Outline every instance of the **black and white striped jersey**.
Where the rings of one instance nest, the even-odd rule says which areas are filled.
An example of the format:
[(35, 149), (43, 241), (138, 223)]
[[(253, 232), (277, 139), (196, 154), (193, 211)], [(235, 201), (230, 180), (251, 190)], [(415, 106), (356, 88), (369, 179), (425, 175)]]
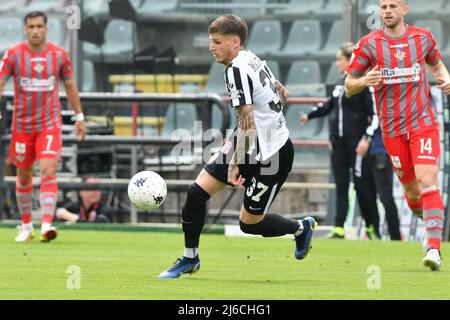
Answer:
[[(275, 87), (275, 78), (265, 61), (261, 61), (256, 55), (249, 51), (241, 51), (238, 55), (227, 67), (225, 71), (225, 79), (227, 91), (231, 100), (231, 105), (235, 108), (244, 105), (253, 105), (253, 109), (254, 119), (258, 135), (260, 158), (264, 161), (268, 159), (284, 146), (288, 139), (289, 133), (283, 113), (282, 105)], [(251, 147), (249, 154), (253, 149)]]

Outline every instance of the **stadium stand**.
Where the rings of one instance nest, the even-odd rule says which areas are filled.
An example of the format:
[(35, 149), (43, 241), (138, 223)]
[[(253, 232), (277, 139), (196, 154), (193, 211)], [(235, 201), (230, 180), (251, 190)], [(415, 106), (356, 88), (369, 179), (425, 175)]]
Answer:
[(64, 12), (65, 8), (66, 1), (64, 0), (31, 0), (25, 6), (19, 7), (16, 9), (20, 12), (43, 11), (48, 13), (57, 12)]
[(17, 8), (21, 8), (25, 6), (28, 1), (29, 0), (3, 0), (0, 7), (0, 13), (5, 13), (3, 12), (11, 13), (17, 10)]
[(92, 61), (86, 61), (83, 61), (83, 79), (81, 89), (84, 92), (95, 92), (97, 88), (96, 81), (96, 77), (94, 65)]
[(178, 5), (178, 1), (176, 0), (145, 0), (138, 9), (139, 9), (138, 14), (139, 17), (144, 19), (147, 17), (156, 15), (164, 12), (168, 12), (172, 11), (176, 9)]
[[(103, 52), (104, 62), (120, 63), (131, 63), (133, 54), (133, 32), (134, 24), (130, 22), (118, 19), (111, 19), (108, 24), (105, 31), (105, 42), (101, 49)], [(89, 43), (84, 43), (84, 54), (87, 59), (97, 62), (101, 60), (101, 53), (99, 47)]]
[(336, 83), (342, 75), (339, 72), (337, 68), (333, 62), (330, 66), (326, 76), (325, 84), (328, 85), (335, 85)]
[(282, 29), (281, 22), (277, 20), (261, 20), (255, 22), (250, 33), (247, 48), (253, 52), (257, 55), (264, 57), (276, 53), (281, 48), (282, 42)]
[(316, 84), (321, 82), (320, 66), (317, 61), (309, 60), (311, 61), (298, 61), (293, 63), (288, 73), (286, 81), (286, 86), (309, 84)]
[(437, 43), (439, 50), (441, 50), (444, 45), (444, 34), (443, 27), (441, 21), (433, 20), (417, 20), (414, 24), (415, 26), (423, 28), (429, 30), (433, 35)]
[(226, 94), (226, 90), (224, 84), (224, 70), (225, 70), (223, 65), (216, 63), (212, 63), (210, 69), (209, 68), (208, 79), (206, 85), (204, 89), (204, 92), (211, 93), (216, 93), (220, 95), (224, 95)]
[(67, 49), (66, 38), (65, 30), (66, 30), (65, 26), (63, 22), (63, 21), (58, 18), (53, 18), (53, 17), (48, 19), (48, 39), (58, 45)]
[(0, 17), (0, 53), (4, 53), (9, 47), (18, 43), (23, 40), (24, 40), (24, 36), (23, 32), (17, 32), (17, 30), (23, 30), (23, 23), (21, 18), (15, 17), (10, 17), (4, 16), (6, 17)]
[(287, 15), (312, 14), (317, 12), (324, 7), (325, 1), (323, 0), (312, 1), (306, 0), (290, 0), (286, 8), (282, 9), (278, 9), (274, 10), (274, 14)]
[(325, 44), (323, 48), (318, 51), (318, 52), (313, 54), (313, 57), (319, 60), (324, 61), (333, 59), (335, 56), (337, 51), (343, 42), (343, 34), (342, 30), (343, 26), (341, 20), (338, 20), (333, 23)]
[(319, 21), (315, 20), (298, 20), (293, 23), (287, 39), (286, 44), (283, 49), (279, 52), (274, 53), (275, 58), (293, 58), (306, 57), (317, 51), (320, 47), (322, 41), (322, 37), (321, 28)]

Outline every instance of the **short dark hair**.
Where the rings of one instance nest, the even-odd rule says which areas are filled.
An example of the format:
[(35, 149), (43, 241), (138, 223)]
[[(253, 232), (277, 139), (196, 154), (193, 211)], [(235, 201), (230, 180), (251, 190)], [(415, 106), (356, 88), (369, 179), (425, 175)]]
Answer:
[(248, 33), (248, 27), (246, 21), (242, 18), (236, 15), (228, 14), (227, 15), (223, 15), (214, 20), (210, 25), (208, 29), (208, 33), (211, 34), (217, 33), (227, 35), (236, 35), (240, 38), (242, 47), (244, 45), (247, 39)]
[(47, 17), (45, 13), (38, 11), (33, 11), (29, 13), (24, 17), (24, 25), (28, 24), (27, 23), (27, 20), (30, 19), (38, 17), (43, 17), (45, 24), (47, 24)]

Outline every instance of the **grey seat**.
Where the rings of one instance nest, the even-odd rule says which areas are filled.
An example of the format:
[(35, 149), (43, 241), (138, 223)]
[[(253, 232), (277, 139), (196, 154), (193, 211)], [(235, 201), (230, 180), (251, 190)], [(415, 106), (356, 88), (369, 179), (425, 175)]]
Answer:
[(280, 48), (282, 44), (282, 31), (281, 22), (277, 20), (263, 20), (257, 21), (254, 24), (250, 34), (247, 47), (253, 52), (257, 55), (266, 56), (277, 52)]
[(319, 51), (315, 54), (313, 56), (319, 59), (324, 59), (329, 60), (335, 57), (336, 53), (343, 42), (343, 30), (342, 21), (339, 20), (334, 22), (330, 30), (325, 46)]
[(306, 0), (290, 0), (286, 8), (273, 10), (275, 14), (290, 15), (308, 14), (308, 15), (319, 12), (324, 6), (325, 0), (318, 0), (314, 1)]
[(321, 83), (316, 83), (314, 84), (304, 84), (286, 85), (286, 87), (289, 91), (291, 97), (320, 98), (326, 97), (326, 88), (325, 84)]
[(66, 34), (65, 33), (66, 29), (67, 29), (62, 20), (55, 18), (49, 18), (48, 21), (47, 26), (48, 24), (48, 30), (47, 39), (52, 42), (59, 46), (64, 47), (65, 45)]
[[(105, 61), (115, 63), (128, 63), (132, 61), (133, 53), (133, 33), (134, 23), (118, 19), (112, 19), (108, 24), (105, 31), (105, 42), (102, 48)], [(89, 43), (84, 43), (83, 49), (87, 60), (100, 61), (100, 49), (99, 47)]]
[(286, 85), (311, 84), (316, 84), (321, 83), (320, 70), (320, 64), (316, 61), (297, 61), (292, 63), (287, 76)]
[(0, 53), (4, 52), (10, 47), (24, 40), (24, 35), (22, 31), (23, 29), (23, 23), (21, 18), (15, 17), (0, 17)]
[(33, 0), (30, 2), (25, 6), (16, 9), (20, 12), (30, 12), (34, 11), (51, 12), (63, 12), (65, 9), (65, 0)]
[(28, 1), (29, 0), (4, 0), (1, 2), (0, 11), (1, 13), (8, 12), (13, 12), (20, 8), (25, 7)]
[(225, 84), (224, 75), (225, 66), (221, 64), (217, 63), (213, 62), (215, 63), (212, 63), (210, 69), (209, 68), (208, 79), (206, 85), (203, 91), (209, 93), (215, 93), (221, 95), (226, 95), (226, 88)]
[(176, 0), (145, 0), (145, 2), (139, 7), (138, 16), (144, 18), (166, 12), (174, 11), (178, 6), (178, 1)]
[(270, 61), (266, 61), (266, 63), (268, 67), (271, 71), (277, 80), (281, 81), (281, 75), (280, 66), (278, 62), (273, 60), (268, 60)]
[(330, 66), (328, 71), (327, 74), (325, 82), (326, 85), (332, 85), (336, 84), (338, 80), (342, 77), (342, 74), (340, 74), (335, 64), (333, 62)]
[(322, 40), (322, 36), (321, 27), (319, 21), (315, 20), (296, 20), (293, 24), (289, 33), (287, 41), (285, 46), (280, 52), (275, 54), (276, 57), (297, 57), (311, 54), (317, 51), (320, 47)]
[[(201, 137), (202, 133), (199, 127), (195, 127), (195, 123), (198, 119), (197, 109), (194, 103), (176, 103), (169, 106), (166, 113), (164, 124), (161, 131), (161, 137), (196, 137)], [(163, 157), (163, 162), (173, 162), (177, 160), (171, 157), (173, 148), (172, 146), (160, 147), (160, 153)], [(192, 148), (183, 148), (186, 152), (179, 155), (182, 157), (187, 157), (191, 163), (192, 159)]]
[(319, 11), (319, 15), (324, 16), (333, 16), (342, 15), (344, 11), (344, 8), (345, 4), (343, 0), (332, 0), (327, 2), (327, 3), (323, 9)]
[[(110, 16), (109, 13), (109, 4), (107, 0), (91, 0), (87, 1), (84, 1), (83, 6), (83, 16), (86, 17), (95, 16), (99, 18), (105, 18)], [(141, 0), (130, 0), (130, 3), (137, 12), (139, 15), (139, 11), (141, 4)]]
[(415, 26), (426, 29), (432, 33), (437, 43), (438, 49), (442, 49), (443, 45), (444, 35), (443, 29), (442, 22), (437, 20), (417, 20), (414, 24)]
[(88, 61), (87, 60), (83, 61), (83, 80), (81, 90), (84, 92), (95, 92), (97, 87), (96, 82), (96, 78), (94, 64), (92, 61)]
[(425, 1), (423, 0), (408, 0), (409, 10), (410, 13), (416, 15), (426, 16), (429, 14), (434, 14), (439, 12), (443, 7), (446, 1), (442, 0)]
[(289, 129), (291, 139), (296, 140), (311, 140), (316, 139), (321, 130), (323, 122), (323, 118), (315, 119), (302, 126), (299, 122), (300, 117), (307, 114), (311, 111), (313, 107), (312, 105), (296, 104), (290, 104), (285, 112), (286, 124)]
[(194, 122), (198, 120), (198, 117), (196, 105), (192, 103), (176, 103), (169, 106), (166, 113), (165, 120), (163, 127), (161, 131), (161, 136), (167, 137), (172, 135), (174, 131), (178, 129), (183, 129), (188, 131), (190, 136), (194, 136), (199, 134), (199, 131), (195, 131)]

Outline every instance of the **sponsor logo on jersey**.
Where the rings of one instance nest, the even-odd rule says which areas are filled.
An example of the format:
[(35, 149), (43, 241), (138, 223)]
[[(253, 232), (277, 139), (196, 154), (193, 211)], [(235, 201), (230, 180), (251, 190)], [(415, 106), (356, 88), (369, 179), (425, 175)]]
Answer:
[(394, 167), (394, 168), (399, 169), (403, 168), (402, 167), (402, 165), (399, 157), (397, 156), (391, 156), (391, 160)]
[(40, 74), (45, 68), (43, 64), (39, 63), (35, 65), (33, 69), (38, 73)]
[(427, 228), (433, 228), (438, 226), (438, 224), (433, 220), (431, 220), (427, 222), (426, 225)]
[(437, 159), (435, 158), (437, 157), (424, 155), (420, 155), (416, 158), (422, 160), (433, 160), (433, 161)]
[(25, 154), (26, 152), (26, 144), (18, 142), (16, 142), (15, 145), (15, 150), (17, 154)]
[(20, 78), (20, 85), (24, 91), (29, 92), (43, 92), (54, 91), (55, 87), (55, 84), (56, 80), (54, 76), (51, 77), (47, 79), (25, 78)]
[(398, 49), (394, 55), (395, 58), (397, 58), (397, 60), (402, 61), (405, 59), (406, 55), (407, 54), (403, 51), (399, 49)]
[(421, 78), (420, 75), (422, 68), (420, 64), (416, 63), (410, 68), (399, 68), (397, 67), (393, 69), (389, 68), (381, 68), (382, 78), (384, 78), (383, 84), (397, 84), (413, 82), (419, 82)]
[(410, 46), (407, 44), (400, 43), (398, 44), (390, 45), (391, 50), (392, 49), (399, 48), (405, 48)]

